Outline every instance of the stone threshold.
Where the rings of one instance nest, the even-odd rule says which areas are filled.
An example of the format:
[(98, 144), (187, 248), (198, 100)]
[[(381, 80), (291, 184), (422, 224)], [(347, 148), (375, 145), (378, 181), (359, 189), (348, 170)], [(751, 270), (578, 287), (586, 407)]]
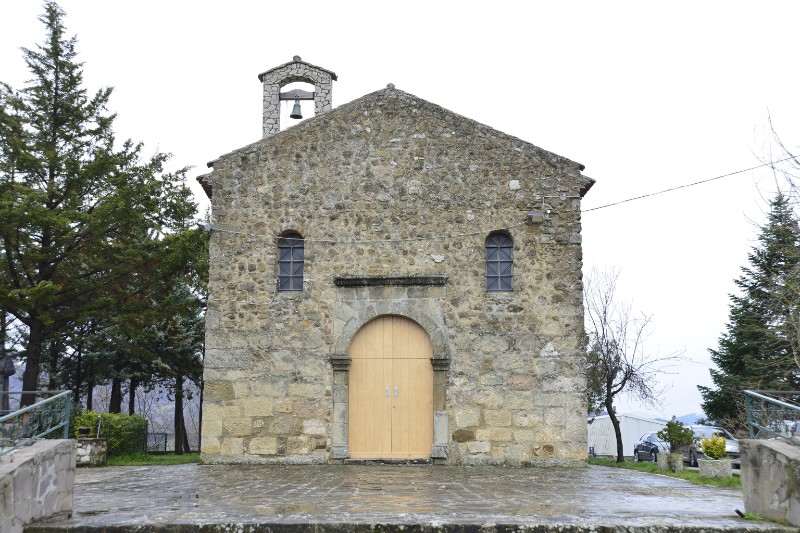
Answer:
[(349, 465), (373, 465), (377, 466), (388, 465), (401, 465), (399, 466), (408, 465), (408, 466), (415, 465), (433, 465), (433, 459), (344, 459), (342, 464)]

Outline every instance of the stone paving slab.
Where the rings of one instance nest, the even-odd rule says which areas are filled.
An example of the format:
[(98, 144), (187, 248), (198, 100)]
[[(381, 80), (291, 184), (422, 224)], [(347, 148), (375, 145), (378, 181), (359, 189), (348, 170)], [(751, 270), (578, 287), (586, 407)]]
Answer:
[(316, 466), (182, 465), (163, 467), (119, 467), (79, 469), (75, 480), (73, 516), (27, 526), (26, 533), (148, 531), (188, 532), (192, 531), (283, 532), (308, 531), (427, 531), (465, 532), (479, 531), (646, 532), (786, 532), (799, 530), (774, 524), (737, 518), (735, 509), (744, 510), (741, 491), (694, 485), (679, 479), (621, 469), (593, 466), (585, 469), (411, 466), (320, 465)]

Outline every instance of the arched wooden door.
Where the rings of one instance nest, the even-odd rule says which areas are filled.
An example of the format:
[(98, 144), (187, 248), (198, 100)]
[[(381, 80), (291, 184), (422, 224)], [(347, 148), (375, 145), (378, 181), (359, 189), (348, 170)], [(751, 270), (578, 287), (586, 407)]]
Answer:
[(415, 322), (404, 317), (387, 315), (376, 318), (363, 326), (353, 337), (349, 350), (351, 360), (349, 382), (349, 424), (348, 445), (351, 458), (372, 459), (430, 458), (433, 441), (433, 371), (431, 363), (433, 348), (429, 337), (425, 330)]

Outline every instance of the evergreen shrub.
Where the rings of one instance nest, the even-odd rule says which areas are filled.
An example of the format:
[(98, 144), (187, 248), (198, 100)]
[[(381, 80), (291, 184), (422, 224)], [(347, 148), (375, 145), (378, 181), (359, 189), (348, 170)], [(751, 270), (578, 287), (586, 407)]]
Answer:
[(131, 454), (144, 451), (146, 446), (147, 430), (147, 419), (139, 415), (130, 415), (115, 413), (99, 413), (91, 411), (84, 411), (76, 416), (74, 434), (76, 438), (79, 427), (90, 427), (89, 437), (93, 438), (98, 436), (98, 424), (99, 426), (99, 438), (108, 439), (108, 456)]
[(726, 439), (719, 435), (717, 435), (702, 441), (701, 445), (704, 455), (711, 459), (721, 459), (725, 457), (726, 453)]
[(693, 441), (694, 437), (693, 431), (673, 416), (671, 420), (667, 422), (665, 428), (658, 432), (658, 437), (663, 441), (669, 443), (669, 449), (670, 453), (679, 453), (680, 448), (691, 445)]

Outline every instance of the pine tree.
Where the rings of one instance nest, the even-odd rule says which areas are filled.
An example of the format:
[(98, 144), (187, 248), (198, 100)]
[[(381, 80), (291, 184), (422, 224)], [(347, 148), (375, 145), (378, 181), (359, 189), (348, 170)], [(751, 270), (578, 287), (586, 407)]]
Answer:
[(742, 268), (742, 275), (735, 282), (740, 291), (739, 295), (731, 295), (730, 311), (727, 332), (721, 335), (717, 350), (709, 350), (717, 368), (710, 371), (715, 388), (699, 387), (703, 400), (704, 413), (712, 420), (740, 429), (745, 427), (742, 390), (797, 390), (800, 385), (800, 368), (797, 363), (797, 319), (800, 302), (798, 291), (800, 287), (800, 229), (789, 199), (780, 193), (771, 203), (767, 222), (761, 229), (757, 245), (748, 256), (749, 266)]
[[(67, 345), (65, 340), (92, 317), (115, 312), (140, 295), (129, 291), (131, 280), (159, 279), (187, 268), (181, 257), (199, 232), (186, 230), (196, 208), (184, 183), (185, 169), (171, 174), (165, 171), (168, 155), (160, 153), (144, 158), (141, 145), (128, 140), (117, 146), (113, 130), (115, 116), (106, 109), (113, 89), (104, 87), (91, 96), (83, 86), (82, 64), (76, 61), (76, 38), (65, 38), (64, 13), (55, 2), (49, 1), (40, 19), (46, 27), (46, 40), (34, 50), (23, 49), (23, 56), (33, 77), (20, 92), (5, 84), (0, 85), (0, 186), (0, 305), (27, 327), (26, 364), (23, 380), (23, 390), (37, 390), (43, 363), (49, 358), (50, 367), (56, 369)], [(138, 290), (147, 293), (149, 286), (144, 282)], [(22, 400), (31, 403), (30, 395)]]

